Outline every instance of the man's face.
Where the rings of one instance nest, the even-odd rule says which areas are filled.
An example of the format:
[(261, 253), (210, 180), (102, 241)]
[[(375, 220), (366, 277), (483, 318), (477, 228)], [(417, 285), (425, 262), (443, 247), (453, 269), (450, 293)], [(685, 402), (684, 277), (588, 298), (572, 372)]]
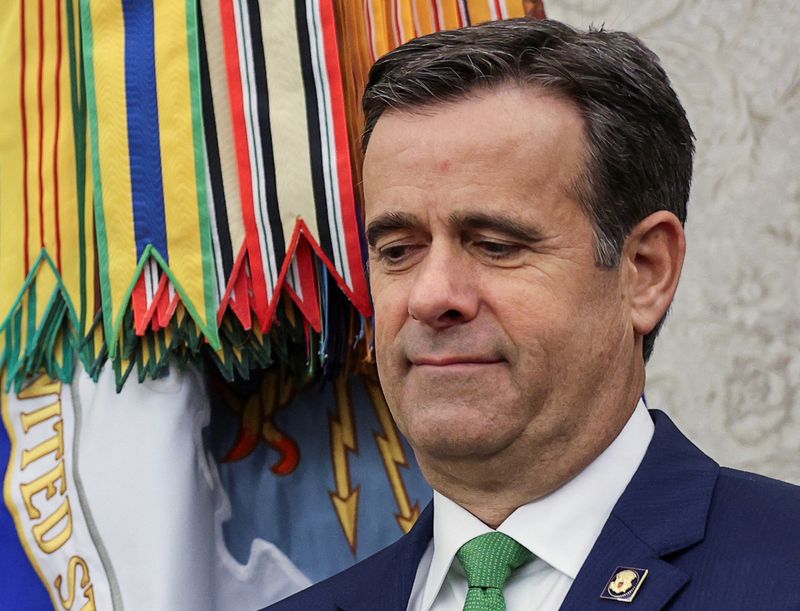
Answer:
[(595, 398), (603, 395), (608, 371), (631, 360), (634, 338), (619, 272), (595, 265), (592, 226), (569, 188), (582, 172), (583, 124), (578, 110), (570, 103), (534, 90), (507, 86), (456, 102), (433, 105), (415, 113), (391, 111), (381, 116), (370, 139), (364, 167), (365, 219), (370, 247), (370, 281), (375, 310), (375, 348), (381, 383), (394, 417), (423, 463), (426, 458), (488, 457), (515, 446), (534, 449), (556, 445), (587, 426), (603, 427), (604, 413)]

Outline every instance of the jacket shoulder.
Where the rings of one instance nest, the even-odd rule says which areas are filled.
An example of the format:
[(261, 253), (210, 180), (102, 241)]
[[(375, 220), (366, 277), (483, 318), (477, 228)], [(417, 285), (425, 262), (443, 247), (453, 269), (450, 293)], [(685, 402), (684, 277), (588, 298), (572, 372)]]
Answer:
[(712, 503), (708, 529), (712, 529), (717, 522), (732, 534), (738, 535), (740, 541), (745, 540), (756, 550), (769, 546), (774, 553), (784, 549), (791, 552), (796, 560), (800, 559), (800, 487), (792, 484), (753, 473), (721, 467)]
[(307, 611), (311, 609), (322, 611), (338, 609), (336, 601), (360, 596), (358, 592), (370, 588), (370, 583), (375, 587), (380, 587), (376, 582), (376, 573), (380, 573), (382, 567), (393, 564), (399, 555), (395, 543), (345, 570), (311, 586), (269, 607), (265, 611)]
[(749, 488), (751, 487), (760, 491), (771, 491), (780, 494), (794, 495), (796, 499), (800, 499), (800, 486), (755, 473), (723, 466), (720, 469), (720, 477), (726, 484), (739, 485)]
[(389, 546), (343, 571), (267, 608), (271, 611), (334, 611), (341, 608), (376, 609), (381, 608), (379, 601), (390, 600), (396, 602), (391, 607), (404, 608), (411, 590), (419, 561), (432, 536), (433, 524), (432, 504), (429, 504), (421, 514), (411, 531)]
[(690, 576), (692, 580), (675, 603), (675, 609), (760, 609), (791, 610), (800, 609), (800, 487), (751, 473), (727, 468), (720, 468), (707, 518), (704, 540), (672, 558), (672, 563)]

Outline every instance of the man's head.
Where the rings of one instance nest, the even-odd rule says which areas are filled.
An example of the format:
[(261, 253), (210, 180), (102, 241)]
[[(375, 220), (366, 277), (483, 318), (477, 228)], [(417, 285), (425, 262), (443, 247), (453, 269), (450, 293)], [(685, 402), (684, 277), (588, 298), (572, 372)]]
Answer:
[[(376, 316), (376, 350), (381, 383), (397, 423), (413, 445), (422, 468), (434, 485), (459, 481), (466, 487), (515, 486), (523, 502), (564, 482), (591, 461), (621, 429), (643, 387), (644, 340), (661, 322), (677, 286), (684, 246), (682, 229), (691, 163), (691, 134), (678, 104), (652, 54), (627, 34), (579, 33), (557, 23), (518, 20), (434, 35), (408, 43), (376, 63), (366, 92), (365, 221), (370, 248), (370, 277)], [(535, 478), (522, 467), (533, 462), (538, 470)], [(681, 137), (685, 159), (676, 151)], [(683, 132), (669, 123), (682, 120)]]
[[(373, 67), (363, 101), (366, 121), (362, 146), (366, 151), (375, 123), (389, 109), (418, 109), (510, 83), (541, 89), (570, 100), (578, 108), (584, 120), (584, 167), (572, 188), (591, 221), (595, 234), (596, 259), (600, 266), (616, 267), (627, 233), (647, 215), (658, 210), (669, 210), (684, 224), (692, 174), (693, 134), (683, 109), (657, 57), (636, 38), (626, 33), (597, 30), (581, 32), (559, 22), (520, 19), (485, 23), (478, 26), (417, 38), (379, 59)], [(648, 360), (661, 323), (643, 339), (644, 359)]]

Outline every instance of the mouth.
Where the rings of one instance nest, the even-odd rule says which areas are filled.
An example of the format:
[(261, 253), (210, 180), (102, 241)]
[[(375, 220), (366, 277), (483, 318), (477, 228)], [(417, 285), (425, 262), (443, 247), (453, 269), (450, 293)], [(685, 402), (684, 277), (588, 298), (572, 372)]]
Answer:
[(413, 367), (424, 368), (446, 369), (463, 368), (472, 368), (500, 364), (503, 360), (495, 357), (477, 356), (466, 355), (464, 356), (432, 356), (412, 358), (410, 362)]

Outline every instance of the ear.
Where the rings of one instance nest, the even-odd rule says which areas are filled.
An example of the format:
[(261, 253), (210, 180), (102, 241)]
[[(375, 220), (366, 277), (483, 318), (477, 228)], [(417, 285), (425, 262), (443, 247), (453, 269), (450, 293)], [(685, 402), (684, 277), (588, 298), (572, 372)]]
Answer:
[(682, 268), (685, 252), (685, 237), (682, 225), (675, 215), (667, 211), (658, 211), (648, 216), (635, 226), (626, 240), (623, 250), (623, 264), (626, 269), (626, 284), (628, 300), (634, 329), (637, 334), (643, 336), (652, 331), (665, 314), (674, 297)]

